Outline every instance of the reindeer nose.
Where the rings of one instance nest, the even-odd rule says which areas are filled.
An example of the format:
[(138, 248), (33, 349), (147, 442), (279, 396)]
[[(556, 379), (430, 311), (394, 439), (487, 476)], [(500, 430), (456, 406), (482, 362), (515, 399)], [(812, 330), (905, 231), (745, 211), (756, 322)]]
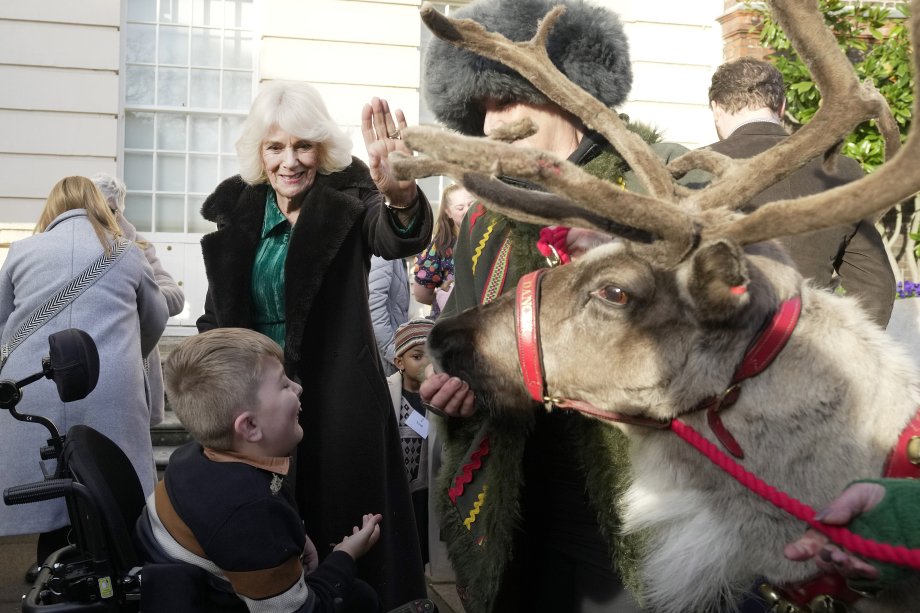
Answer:
[(473, 347), (473, 329), (465, 321), (463, 315), (440, 320), (430, 331), (427, 342), (430, 357), (437, 372), (445, 372), (449, 374), (455, 374), (461, 371), (468, 372), (472, 365)]

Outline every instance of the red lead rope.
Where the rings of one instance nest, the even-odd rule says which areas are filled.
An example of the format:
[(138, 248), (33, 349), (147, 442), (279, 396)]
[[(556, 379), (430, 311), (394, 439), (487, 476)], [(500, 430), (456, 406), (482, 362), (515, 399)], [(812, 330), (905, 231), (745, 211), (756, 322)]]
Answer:
[(768, 484), (741, 466), (706, 439), (690, 426), (674, 418), (671, 422), (671, 429), (681, 438), (693, 446), (715, 464), (745, 487), (777, 507), (811, 526), (845, 548), (857, 554), (883, 562), (893, 563), (920, 570), (920, 549), (909, 549), (903, 546), (895, 546), (862, 537), (843, 527), (828, 525), (814, 519), (816, 513), (814, 509)]

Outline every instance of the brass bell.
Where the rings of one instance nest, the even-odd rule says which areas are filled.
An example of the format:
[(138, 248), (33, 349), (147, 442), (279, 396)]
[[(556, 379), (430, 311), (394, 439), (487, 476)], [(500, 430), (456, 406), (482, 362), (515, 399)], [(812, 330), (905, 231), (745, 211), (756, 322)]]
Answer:
[(827, 595), (821, 595), (812, 600), (809, 604), (810, 613), (848, 613), (848, 607), (843, 603)]
[(920, 465), (920, 436), (913, 436), (908, 441), (906, 449), (907, 457), (911, 464), (916, 465)]
[(769, 607), (770, 613), (808, 613), (787, 600), (774, 588), (770, 585), (765, 583), (758, 586), (758, 591)]

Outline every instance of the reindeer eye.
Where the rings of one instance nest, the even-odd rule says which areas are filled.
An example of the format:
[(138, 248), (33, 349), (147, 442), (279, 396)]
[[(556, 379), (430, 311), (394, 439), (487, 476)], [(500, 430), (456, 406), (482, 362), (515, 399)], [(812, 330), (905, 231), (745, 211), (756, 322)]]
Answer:
[(624, 306), (628, 304), (630, 300), (629, 294), (620, 287), (613, 285), (608, 285), (595, 291), (594, 294), (603, 300), (617, 306)]

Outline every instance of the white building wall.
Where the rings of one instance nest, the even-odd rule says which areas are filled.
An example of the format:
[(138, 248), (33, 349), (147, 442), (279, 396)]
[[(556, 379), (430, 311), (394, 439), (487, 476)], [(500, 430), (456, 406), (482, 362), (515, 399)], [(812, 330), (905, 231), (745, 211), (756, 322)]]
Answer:
[(52, 186), (63, 176), (78, 174), (88, 175), (100, 171), (115, 172), (118, 152), (118, 91), (120, 1), (116, 0), (44, 0), (40, 2), (0, 2), (0, 87), (0, 222), (34, 224)]
[(633, 119), (652, 124), (662, 131), (666, 140), (680, 143), (692, 149), (718, 140), (708, 106), (708, 89), (711, 75), (723, 60), (721, 28), (716, 20), (723, 12), (724, 0), (658, 0), (654, 2), (636, 2), (632, 0), (605, 0), (602, 4), (619, 13), (629, 37), (634, 79), (632, 91), (622, 110)]
[[(119, 124), (121, 120), (122, 0), (43, 0), (39, 2), (0, 2), (0, 159), (0, 230), (19, 230), (0, 234), (0, 259), (4, 252), (2, 241), (20, 236), (34, 223), (52, 185), (64, 175), (120, 172), (123, 161)], [(303, 79), (318, 86), (335, 120), (352, 134), (355, 156), (365, 157), (360, 128), (360, 108), (375, 95), (404, 110), (410, 125), (418, 124), (421, 24), (417, 13), (422, 0), (256, 0), (256, 79)], [(620, 13), (629, 36), (634, 67), (634, 87), (623, 110), (635, 119), (656, 125), (668, 139), (694, 148), (716, 140), (705, 97), (710, 75), (722, 58), (721, 31), (716, 19), (722, 12), (723, 0), (662, 0), (640, 3), (624, 0), (594, 0)], [(182, 283), (189, 300), (185, 313), (169, 322), (174, 326), (192, 326), (202, 310), (206, 283), (198, 244), (201, 234), (151, 234), (165, 267)]]

